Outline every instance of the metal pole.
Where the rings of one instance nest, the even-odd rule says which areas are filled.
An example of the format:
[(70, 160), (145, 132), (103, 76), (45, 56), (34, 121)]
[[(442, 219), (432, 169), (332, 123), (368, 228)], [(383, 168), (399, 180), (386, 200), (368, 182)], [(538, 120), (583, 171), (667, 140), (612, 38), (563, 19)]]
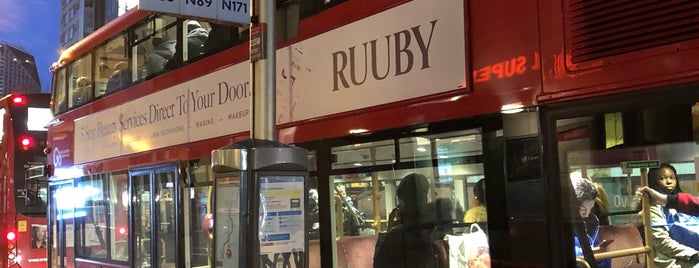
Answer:
[[(275, 22), (276, 0), (254, 0), (251, 27), (261, 27), (262, 31), (262, 35), (260, 47), (264, 56), (255, 60), (251, 58), (251, 67), (250, 78), (252, 89), (252, 98), (251, 103), (252, 111), (250, 135), (252, 139), (258, 139), (276, 141), (276, 122), (275, 83), (276, 55), (275, 37), (276, 35)], [(252, 47), (253, 30), (251, 30), (251, 45)]]
[[(643, 225), (645, 244), (648, 247), (652, 240), (651, 230), (650, 211), (650, 201), (648, 195), (644, 195), (642, 198), (642, 207)], [(641, 186), (649, 186), (648, 179), (649, 181), (648, 174), (648, 168), (641, 168), (641, 175), (640, 173), (641, 181)], [(647, 252), (646, 257), (646, 264), (648, 265), (653, 264), (654, 258), (654, 253), (652, 250)]]

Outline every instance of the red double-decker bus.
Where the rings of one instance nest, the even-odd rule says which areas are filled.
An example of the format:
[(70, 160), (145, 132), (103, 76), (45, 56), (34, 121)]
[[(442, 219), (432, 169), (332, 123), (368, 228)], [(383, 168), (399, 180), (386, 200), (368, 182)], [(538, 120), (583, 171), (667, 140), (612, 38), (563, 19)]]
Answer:
[[(646, 207), (651, 224), (639, 217), (634, 191), (645, 180), (656, 183), (661, 162), (674, 166), (673, 180), (677, 188), (696, 195), (699, 62), (692, 60), (699, 51), (694, 1), (598, 1), (328, 0), (324, 1), (278, 1), (277, 13), (276, 60), (276, 135), (281, 142), (308, 149), (309, 189), (303, 209), (309, 220), (302, 226), (278, 226), (259, 262), (265, 267), (422, 267), (573, 267), (577, 265), (650, 267), (686, 257), (668, 255), (657, 239), (672, 237), (662, 223), (665, 207)], [(249, 138), (251, 87), (249, 81), (249, 26), (239, 27), (133, 9), (66, 50), (55, 65), (52, 96), (55, 119), (49, 126), (49, 200), (50, 266), (55, 267), (223, 267), (235, 262), (235, 240), (212, 224), (217, 214), (228, 209), (215, 200), (217, 191), (234, 183), (213, 179), (211, 151)], [(574, 191), (581, 179), (594, 185), (585, 195)], [(289, 239), (292, 231), (305, 231), (308, 242)]]
[(0, 250), (2, 258), (2, 267), (47, 267), (47, 196), (48, 175), (45, 171), (47, 126), (52, 117), (49, 106), (50, 102), (50, 94), (10, 94), (0, 99), (0, 117), (2, 121), (0, 132), (0, 153), (4, 156), (0, 168), (0, 178), (2, 178), (2, 188), (0, 188), (0, 199), (2, 203), (0, 214), (0, 228), (3, 234)]

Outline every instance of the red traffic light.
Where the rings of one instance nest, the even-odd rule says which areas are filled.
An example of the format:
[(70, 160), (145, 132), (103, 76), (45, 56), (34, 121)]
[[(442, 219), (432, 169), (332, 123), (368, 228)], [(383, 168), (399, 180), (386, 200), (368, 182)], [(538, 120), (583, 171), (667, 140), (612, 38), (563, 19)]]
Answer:
[(33, 144), (33, 140), (29, 137), (25, 137), (21, 138), (21, 144), (24, 146), (31, 146)]
[(28, 150), (29, 148), (34, 146), (34, 141), (32, 137), (30, 136), (21, 136), (19, 139), (19, 143), (22, 149), (24, 150)]
[(17, 237), (16, 233), (13, 231), (9, 231), (6, 233), (6, 237), (7, 241), (14, 241)]

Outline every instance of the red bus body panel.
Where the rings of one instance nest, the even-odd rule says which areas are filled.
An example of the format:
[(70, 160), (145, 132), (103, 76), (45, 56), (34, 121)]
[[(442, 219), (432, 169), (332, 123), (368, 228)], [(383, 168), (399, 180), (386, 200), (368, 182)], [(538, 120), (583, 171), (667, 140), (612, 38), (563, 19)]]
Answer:
[[(699, 81), (699, 45), (699, 39), (644, 50), (577, 65), (569, 63), (570, 54), (564, 43), (565, 27), (562, 16), (564, 0), (531, 0), (513, 1), (503, 0), (481, 1), (464, 1), (464, 22), (466, 82), (439, 93), (301, 120), (278, 125), (277, 136), (281, 143), (297, 143), (346, 136), (354, 129), (365, 129), (369, 132), (499, 112), (507, 105), (519, 105), (525, 107), (538, 107), (565, 101), (646, 89), (661, 86)], [(82, 107), (59, 116), (59, 123), (51, 127), (49, 134), (49, 148), (53, 149), (49, 164), (67, 166), (74, 166), (73, 136), (77, 135), (75, 120), (184, 83), (192, 79), (249, 60), (247, 43), (189, 64), (185, 67), (99, 99)], [(86, 175), (202, 157), (210, 154), (211, 150), (250, 138), (248, 131), (224, 136), (76, 165)], [(298, 37), (278, 44), (281, 49), (409, 2), (405, 0), (351, 0), (320, 13), (301, 22)], [(148, 12), (132, 11), (117, 21), (99, 30), (69, 52), (76, 56), (124, 29), (126, 25), (147, 17)], [(520, 229), (512, 231), (514, 239), (508, 243), (526, 245), (528, 241), (518, 241), (518, 237), (526, 238), (539, 237), (543, 240), (552, 240), (550, 233), (522, 234), (528, 232)], [(560, 255), (559, 249), (536, 248), (537, 254)], [(78, 261), (76, 267), (120, 267)], [(532, 223), (522, 224), (546, 224), (545, 219), (537, 219)], [(12, 188), (4, 185), (3, 190)], [(519, 264), (512, 267), (523, 267)]]
[(699, 62), (695, 60), (699, 55), (699, 40), (685, 41), (623, 54), (577, 64), (573, 64), (570, 60), (570, 48), (566, 48), (564, 18), (560, 15), (564, 9), (565, 1), (547, 0), (539, 2), (540, 13), (538, 18), (540, 22), (543, 88), (543, 92), (538, 98), (541, 103), (548, 103), (640, 90), (656, 87), (693, 82), (699, 79)]

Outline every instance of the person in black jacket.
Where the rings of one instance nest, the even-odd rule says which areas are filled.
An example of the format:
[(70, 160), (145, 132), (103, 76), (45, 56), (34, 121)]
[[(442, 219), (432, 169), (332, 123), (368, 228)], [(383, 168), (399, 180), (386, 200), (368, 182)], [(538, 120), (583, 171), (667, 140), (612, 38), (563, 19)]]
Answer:
[(379, 235), (375, 249), (373, 268), (392, 267), (417, 267), (432, 268), (448, 266), (448, 261), (438, 257), (438, 253), (432, 239), (432, 233), (435, 223), (431, 216), (430, 210), (434, 210), (434, 206), (428, 201), (429, 183), (427, 178), (423, 174), (413, 173), (403, 178), (397, 188), (396, 193), (398, 200), (400, 219), (396, 226)]

